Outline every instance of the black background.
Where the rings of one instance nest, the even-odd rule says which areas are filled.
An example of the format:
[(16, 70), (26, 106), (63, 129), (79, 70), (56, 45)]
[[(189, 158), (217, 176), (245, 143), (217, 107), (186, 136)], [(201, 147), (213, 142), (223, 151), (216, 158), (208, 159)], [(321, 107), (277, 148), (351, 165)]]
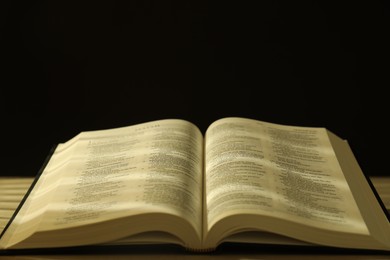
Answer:
[(389, 116), (388, 85), (389, 5), (384, 2), (274, 1), (123, 1), (28, 1), (21, 3), (17, 1), (4, 1), (0, 4), (1, 34), (1, 130), (1, 175), (32, 176), (36, 174), (53, 144), (66, 141), (81, 131), (110, 128), (166, 118), (183, 118), (196, 123), (203, 132), (212, 121), (224, 116), (242, 116), (276, 123), (325, 127), (349, 141), (364, 171), (370, 175), (390, 175), (388, 164), (389, 144), (388, 122)]

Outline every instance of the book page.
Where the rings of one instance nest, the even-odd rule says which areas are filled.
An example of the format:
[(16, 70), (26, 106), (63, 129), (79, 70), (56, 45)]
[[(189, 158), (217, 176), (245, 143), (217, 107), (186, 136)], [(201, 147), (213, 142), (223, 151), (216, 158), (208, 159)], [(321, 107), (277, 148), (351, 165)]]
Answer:
[(309, 226), (332, 230), (366, 234), (368, 231), (350, 191), (324, 128), (316, 128), (287, 126), (240, 118), (227, 118), (214, 122), (206, 132), (205, 147), (205, 172), (207, 215), (207, 230), (211, 229), (215, 223), (229, 216), (244, 214), (249, 214), (276, 218), (298, 223)]
[(198, 128), (189, 122), (181, 120), (162, 120), (126, 127), (106, 130), (83, 132), (65, 144), (58, 147), (56, 154), (62, 154), (55, 162), (51, 161), (41, 176), (43, 180), (49, 176), (57, 180), (56, 187), (49, 192), (42, 184), (39, 190), (31, 195), (30, 202), (39, 197), (51, 198), (39, 212), (31, 210), (25, 210), (23, 218), (19, 217), (17, 221), (21, 224), (29, 219), (40, 218), (39, 225), (35, 228), (35, 232), (54, 230), (86, 225), (129, 216), (150, 213), (164, 213), (180, 217), (191, 223), (194, 230), (201, 233), (202, 193), (202, 153), (203, 137)]

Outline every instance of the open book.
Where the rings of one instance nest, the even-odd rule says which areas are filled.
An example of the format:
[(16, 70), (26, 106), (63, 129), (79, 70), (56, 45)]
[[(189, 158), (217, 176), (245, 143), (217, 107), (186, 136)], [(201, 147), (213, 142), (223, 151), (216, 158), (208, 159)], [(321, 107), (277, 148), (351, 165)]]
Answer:
[(1, 236), (0, 249), (65, 247), (85, 245), (113, 245), (174, 243), (195, 251), (213, 250), (223, 242), (260, 243), (288, 245), (315, 245), (359, 249), (390, 250), (390, 224), (380, 202), (360, 168), (347, 142), (324, 128), (280, 125), (252, 119), (232, 117), (219, 119), (210, 125), (203, 136), (199, 128), (190, 122), (178, 119), (166, 119), (120, 128), (82, 132), (67, 142), (58, 145), (31, 188), (22, 204)]

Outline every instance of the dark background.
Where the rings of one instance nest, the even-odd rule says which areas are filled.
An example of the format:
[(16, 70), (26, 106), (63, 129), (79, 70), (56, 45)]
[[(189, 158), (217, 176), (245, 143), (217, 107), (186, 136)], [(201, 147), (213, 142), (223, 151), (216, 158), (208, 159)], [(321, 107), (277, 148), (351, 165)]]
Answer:
[(2, 1), (0, 5), (1, 41), (0, 46), (1, 82), (1, 175), (35, 176), (52, 145), (69, 139), (81, 131), (109, 128), (166, 118), (183, 118), (196, 123), (203, 132), (212, 121), (224, 116), (242, 116), (276, 123), (325, 127), (349, 141), (364, 171), (369, 175), (389, 175), (389, 134), (388, 67), (389, 4), (378, 1), (352, 2), (336, 1), (234, 1), (123, 1), (28, 1), (21, 3), (17, 1)]

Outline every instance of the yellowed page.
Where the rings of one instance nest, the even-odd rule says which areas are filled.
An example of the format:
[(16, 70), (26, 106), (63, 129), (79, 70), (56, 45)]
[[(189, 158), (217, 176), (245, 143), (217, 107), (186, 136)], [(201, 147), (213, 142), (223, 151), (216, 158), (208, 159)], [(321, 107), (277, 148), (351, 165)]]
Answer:
[[(34, 227), (34, 232), (48, 231), (87, 225), (138, 214), (151, 213), (165, 213), (181, 217), (189, 221), (200, 237), (201, 232), (202, 164), (202, 148), (203, 138), (198, 128), (189, 122), (181, 120), (161, 120), (133, 126), (106, 130), (84, 132), (57, 149), (56, 154), (61, 154), (57, 160), (51, 162), (42, 174), (42, 180), (55, 176), (55, 186), (52, 181), (40, 185), (40, 189), (33, 192), (28, 203), (29, 207), (24, 210), (23, 215), (16, 219), (13, 233), (10, 237), (20, 234), (22, 239), (24, 232), (23, 224), (37, 218), (40, 222)], [(40, 201), (34, 199), (43, 197), (47, 198)], [(36, 205), (42, 206), (37, 210)]]
[[(299, 223), (308, 226), (330, 230), (363, 234), (367, 235), (368, 231), (350, 191), (330, 143), (325, 128), (309, 128), (280, 125), (240, 118), (225, 118), (217, 121), (211, 125), (207, 131), (205, 139), (205, 171), (207, 219), (207, 232), (219, 221), (230, 216), (244, 214), (260, 215)], [(245, 226), (246, 223), (236, 223), (236, 230), (241, 225)]]

